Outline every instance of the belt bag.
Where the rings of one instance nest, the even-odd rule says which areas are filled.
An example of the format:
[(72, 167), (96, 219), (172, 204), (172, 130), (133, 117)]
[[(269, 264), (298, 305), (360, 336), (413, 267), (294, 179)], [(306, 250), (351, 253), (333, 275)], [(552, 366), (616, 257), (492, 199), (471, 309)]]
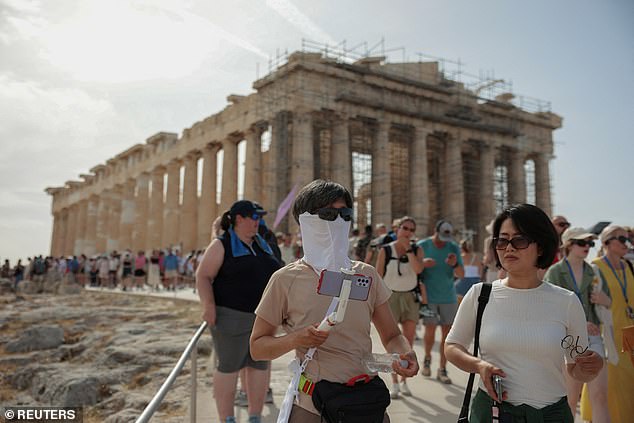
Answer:
[(382, 423), (387, 408), (390, 403), (389, 391), (381, 378), (377, 376), (371, 379), (365, 374), (366, 382), (342, 384), (321, 380), (315, 384), (312, 397), (313, 403), (323, 419), (328, 423)]

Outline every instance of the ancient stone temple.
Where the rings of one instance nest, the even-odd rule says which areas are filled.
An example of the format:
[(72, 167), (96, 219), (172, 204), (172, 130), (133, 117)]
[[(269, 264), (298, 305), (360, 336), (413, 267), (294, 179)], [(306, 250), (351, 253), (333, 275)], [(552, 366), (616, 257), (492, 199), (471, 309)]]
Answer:
[[(551, 213), (549, 162), (553, 156), (553, 131), (561, 126), (562, 119), (540, 103), (534, 111), (507, 92), (486, 99), (481, 90), (449, 77), (437, 60), (389, 64), (384, 57), (361, 56), (352, 62), (319, 52), (295, 52), (252, 84), (255, 92), (247, 96), (229, 95), (227, 108), (183, 130), (182, 135), (161, 132), (80, 175), (81, 181), (67, 181), (63, 187), (46, 188), (52, 199), (53, 227), (51, 253), (56, 256), (83, 253), (88, 255), (121, 249), (144, 250), (177, 246), (186, 251), (208, 245), (213, 220), (239, 198), (259, 201), (270, 213), (266, 221), (272, 225), (277, 207), (296, 185), (300, 187), (316, 178), (332, 179), (350, 188), (355, 197), (356, 226), (389, 222), (407, 213), (417, 219), (419, 237), (432, 233), (435, 220), (443, 218), (452, 222), (461, 236), (472, 237), (477, 248), (486, 234), (484, 228), (502, 206), (517, 202), (532, 202)], [(296, 225), (286, 217), (276, 230), (296, 231)], [(239, 151), (245, 162), (239, 165)]]

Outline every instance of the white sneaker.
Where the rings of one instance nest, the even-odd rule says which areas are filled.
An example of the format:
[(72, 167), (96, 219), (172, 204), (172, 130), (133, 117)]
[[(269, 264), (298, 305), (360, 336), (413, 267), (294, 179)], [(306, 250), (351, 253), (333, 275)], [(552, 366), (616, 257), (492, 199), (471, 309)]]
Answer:
[(390, 391), (390, 398), (393, 399), (398, 399), (399, 397), (400, 388), (398, 383), (394, 383), (392, 384), (392, 388)]
[(399, 388), (403, 395), (406, 396), (412, 396), (411, 390), (409, 388), (406, 382), (407, 381), (402, 381)]

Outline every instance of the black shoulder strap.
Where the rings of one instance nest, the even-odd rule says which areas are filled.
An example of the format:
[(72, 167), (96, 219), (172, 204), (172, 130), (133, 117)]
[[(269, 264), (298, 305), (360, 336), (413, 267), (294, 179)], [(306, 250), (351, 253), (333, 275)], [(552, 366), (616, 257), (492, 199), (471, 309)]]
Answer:
[(384, 244), (383, 243), (382, 248), (384, 251), (385, 258), (384, 267), (384, 276), (385, 276), (387, 272), (387, 268), (389, 263), (392, 258), (392, 253), (391, 246), (388, 244)]
[(626, 259), (624, 259), (630, 269), (632, 274), (634, 275), (634, 266), (630, 260)]
[[(483, 283), (481, 292), (478, 298), (478, 306), (475, 331), (474, 346), (473, 356), (477, 357), (479, 348), (479, 339), (482, 317), (487, 303), (488, 303), (492, 286), (490, 283)], [(469, 380), (466, 389), (462, 407), (458, 423), (468, 423), (468, 418), (469, 406), (475, 377), (475, 373), (470, 373)]]

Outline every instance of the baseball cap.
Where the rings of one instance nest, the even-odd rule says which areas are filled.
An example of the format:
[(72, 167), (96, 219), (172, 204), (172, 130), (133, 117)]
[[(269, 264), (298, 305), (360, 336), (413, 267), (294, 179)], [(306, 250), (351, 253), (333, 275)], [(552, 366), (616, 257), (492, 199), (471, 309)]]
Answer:
[(610, 224), (612, 225), (610, 225), (606, 226), (601, 232), (599, 236), (601, 243), (605, 243), (606, 240), (611, 237), (611, 235), (615, 232), (619, 230), (623, 230), (622, 226)]
[(565, 230), (562, 235), (562, 242), (566, 242), (570, 240), (583, 240), (588, 238), (597, 239), (596, 235), (590, 232), (583, 228), (579, 227), (572, 227)]
[(258, 203), (247, 200), (241, 200), (236, 202), (231, 206), (230, 211), (230, 215), (233, 216), (239, 215), (242, 216), (250, 216), (256, 214), (263, 216), (267, 214), (267, 213)]
[(440, 240), (444, 242), (449, 242), (454, 240), (452, 235), (453, 231), (453, 226), (447, 221), (442, 220), (437, 223), (436, 227), (436, 231)]

